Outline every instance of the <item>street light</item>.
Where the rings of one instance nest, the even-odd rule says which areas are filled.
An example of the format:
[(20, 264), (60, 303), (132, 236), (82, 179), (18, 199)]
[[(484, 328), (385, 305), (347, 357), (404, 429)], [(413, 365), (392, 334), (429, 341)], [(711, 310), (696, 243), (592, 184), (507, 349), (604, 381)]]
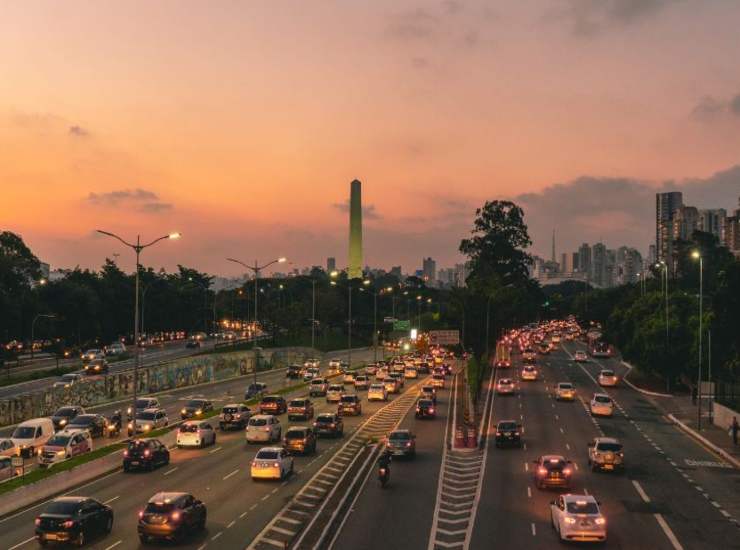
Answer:
[[(377, 301), (378, 291), (374, 290), (368, 290), (373, 296), (373, 340), (374, 358), (374, 362), (377, 362), (377, 343), (378, 339), (377, 326)], [(363, 286), (369, 287), (372, 282), (368, 279), (363, 281)], [(380, 292), (383, 292), (382, 288)]]
[(288, 260), (284, 257), (280, 257), (259, 267), (257, 260), (256, 259), (253, 267), (237, 259), (231, 258), (227, 258), (227, 260), (238, 264), (252, 271), (255, 277), (255, 294), (254, 292), (255, 300), (254, 311), (255, 337), (258, 323), (258, 280), (260, 271), (276, 263), (283, 263)]
[(31, 329), (31, 359), (33, 359), (34, 353), (34, 347), (35, 339), (34, 334), (36, 321), (40, 318), (54, 318), (57, 316), (54, 314), (37, 314), (34, 318), (32, 322)]
[(701, 414), (702, 410), (701, 401), (702, 362), (702, 360), (703, 313), (703, 258), (701, 254), (698, 250), (694, 250), (691, 254), (692, 259), (698, 259), (699, 263), (699, 339), (699, 350), (698, 375), (697, 402), (698, 406), (697, 421), (698, 429), (701, 430)]
[(140, 360), (139, 335), (139, 294), (140, 278), (139, 274), (140, 268), (140, 255), (143, 250), (156, 244), (161, 241), (166, 239), (173, 240), (181, 238), (181, 234), (177, 232), (162, 236), (146, 244), (141, 245), (140, 235), (137, 235), (136, 244), (130, 243), (125, 240), (116, 234), (98, 229), (96, 232), (116, 239), (126, 246), (135, 251), (135, 301), (134, 334), (135, 360), (134, 367), (132, 416), (135, 423), (137, 392), (138, 394), (138, 372)]

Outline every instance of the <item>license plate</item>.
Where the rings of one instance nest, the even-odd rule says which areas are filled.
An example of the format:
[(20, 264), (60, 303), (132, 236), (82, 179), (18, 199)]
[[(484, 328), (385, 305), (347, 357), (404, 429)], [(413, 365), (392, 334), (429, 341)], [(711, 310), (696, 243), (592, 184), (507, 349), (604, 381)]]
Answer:
[(57, 534), (52, 533), (48, 533), (43, 537), (47, 540), (58, 540), (58, 538)]
[(611, 470), (615, 467), (611, 464), (605, 464), (604, 467), (604, 469), (609, 470)]
[(131, 461), (131, 463), (130, 464), (135, 466), (138, 465), (139, 465), (139, 461)]

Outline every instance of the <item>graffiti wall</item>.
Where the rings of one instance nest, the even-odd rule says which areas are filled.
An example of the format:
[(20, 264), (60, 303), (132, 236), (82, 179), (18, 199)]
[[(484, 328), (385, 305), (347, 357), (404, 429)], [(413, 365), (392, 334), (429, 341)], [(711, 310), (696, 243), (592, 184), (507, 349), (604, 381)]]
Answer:
[[(52, 415), (60, 406), (73, 404), (88, 407), (125, 398), (133, 394), (134, 380), (134, 373), (130, 370), (103, 376), (90, 378), (69, 388), (49, 388), (33, 393), (25, 394), (12, 398), (0, 399), (0, 425), (12, 425), (31, 418)], [(153, 393), (222, 380), (252, 373), (256, 364), (254, 352), (246, 351), (184, 358), (154, 366), (140, 368), (138, 375), (138, 390), (140, 394)], [(274, 368), (271, 362), (261, 361), (268, 368)]]

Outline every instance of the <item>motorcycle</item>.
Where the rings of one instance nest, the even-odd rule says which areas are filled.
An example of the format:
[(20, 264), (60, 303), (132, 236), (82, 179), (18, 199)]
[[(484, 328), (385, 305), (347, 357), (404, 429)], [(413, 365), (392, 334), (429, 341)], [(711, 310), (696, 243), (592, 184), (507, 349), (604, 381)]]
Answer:
[(121, 431), (122, 425), (122, 419), (120, 411), (115, 411), (114, 413), (108, 421), (106, 425), (107, 436), (112, 438), (119, 436)]
[(378, 477), (381, 487), (384, 488), (390, 479), (390, 464), (391, 458), (388, 454), (381, 457), (378, 463)]

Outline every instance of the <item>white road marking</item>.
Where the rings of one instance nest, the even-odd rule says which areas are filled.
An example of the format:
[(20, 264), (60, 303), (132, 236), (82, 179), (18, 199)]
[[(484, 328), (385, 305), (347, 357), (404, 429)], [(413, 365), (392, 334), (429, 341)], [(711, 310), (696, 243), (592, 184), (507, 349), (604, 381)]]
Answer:
[(214, 541), (220, 537), (223, 533), (224, 532), (218, 532), (218, 533), (214, 535), (211, 539), (213, 541)]
[(560, 430), (560, 432), (564, 434), (564, 431), (562, 427), (558, 429)]
[(254, 510), (258, 505), (256, 503), (254, 504), (250, 507), (250, 511)]
[(120, 498), (120, 496), (115, 496), (103, 502), (103, 504), (107, 504), (106, 505)]
[(583, 491), (585, 495), (589, 495), (589, 493), (587, 489), (587, 488), (584, 487)]
[(566, 445), (565, 444), (567, 450), (570, 450), (570, 446), (567, 442)]
[(237, 474), (240, 471), (237, 469), (228, 474), (224, 477), (223, 478), (224, 481)]
[(223, 448), (220, 446), (209, 451), (209, 454), (212, 454), (217, 452), (221, 450)]
[(631, 480), (633, 485), (640, 496), (644, 502), (648, 503), (652, 501), (650, 499), (641, 486), (638, 481), (634, 480)]
[(527, 487), (527, 490), (528, 498), (531, 498), (532, 497), (531, 488), (532, 487)]
[(241, 513), (239, 517), (241, 519), (242, 519), (249, 513), (245, 511), (246, 512)]
[(16, 544), (16, 545), (9, 548), (8, 550), (14, 550), (30, 542), (35, 540), (35, 537), (29, 537), (31, 538), (25, 540), (20, 543)]
[(270, 499), (271, 494), (268, 494), (261, 498), (263, 499), (260, 500), (264, 501), (268, 499), (269, 497)]
[(227, 526), (226, 528), (228, 529), (232, 527), (235, 523), (235, 520), (232, 520)]
[(107, 547), (105, 550), (111, 550), (121, 544), (122, 544), (122, 540), (118, 540), (118, 541)]
[(528, 464), (526, 461), (524, 464), (525, 467), (525, 471), (529, 472), (528, 471)]
[(661, 514), (654, 514), (655, 517), (658, 523), (661, 527), (675, 550), (683, 550), (683, 548)]
[(534, 523), (531, 523), (531, 528), (532, 536), (536, 536), (536, 527)]
[(718, 510), (727, 518), (730, 518), (731, 516), (728, 512), (722, 509)]

